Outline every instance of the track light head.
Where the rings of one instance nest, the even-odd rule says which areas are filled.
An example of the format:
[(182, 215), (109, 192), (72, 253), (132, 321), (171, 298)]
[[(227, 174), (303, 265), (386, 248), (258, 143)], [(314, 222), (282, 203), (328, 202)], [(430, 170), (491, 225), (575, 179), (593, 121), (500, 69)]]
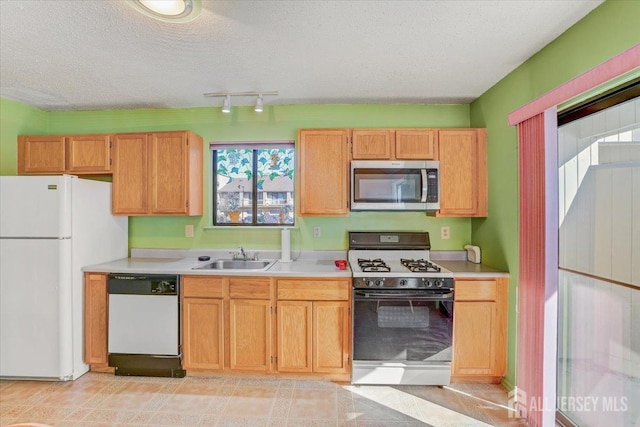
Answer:
[(256, 100), (256, 102), (254, 110), (256, 112), (263, 112), (263, 101), (262, 94), (259, 94)]
[(226, 95), (226, 96), (223, 103), (222, 110), (223, 113), (230, 113), (230, 107), (231, 109), (230, 102), (230, 95)]

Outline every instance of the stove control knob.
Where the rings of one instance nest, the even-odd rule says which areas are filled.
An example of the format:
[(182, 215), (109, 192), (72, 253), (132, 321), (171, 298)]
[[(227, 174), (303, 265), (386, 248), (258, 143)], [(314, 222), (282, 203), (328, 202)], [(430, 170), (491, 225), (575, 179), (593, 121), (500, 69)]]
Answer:
[(366, 286), (371, 287), (372, 287), (374, 286), (374, 282), (371, 280), (367, 280), (365, 281), (366, 285)]
[(442, 281), (438, 280), (435, 281), (435, 286), (439, 288), (442, 288), (443, 284)]
[(430, 288), (431, 287), (433, 287), (433, 282), (431, 280), (427, 280), (429, 281), (426, 281), (426, 286)]
[(402, 288), (403, 287), (407, 286), (407, 280), (403, 279), (402, 278), (399, 282), (399, 284)]
[(384, 279), (380, 280), (381, 279), (377, 280), (376, 279), (375, 285), (379, 287), (382, 287), (384, 284)]

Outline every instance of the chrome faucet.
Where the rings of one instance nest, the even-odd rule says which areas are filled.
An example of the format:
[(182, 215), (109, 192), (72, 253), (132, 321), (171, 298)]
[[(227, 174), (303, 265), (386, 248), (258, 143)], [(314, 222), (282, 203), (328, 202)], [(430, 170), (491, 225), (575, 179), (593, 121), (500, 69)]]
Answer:
[(237, 251), (232, 253), (234, 261), (235, 260), (245, 260), (243, 261), (252, 260), (258, 260), (258, 252), (255, 252), (253, 257), (251, 257), (247, 254), (242, 246), (240, 246)]
[(242, 246), (240, 246), (237, 251), (238, 252), (234, 253), (234, 259), (241, 260), (247, 260), (247, 256)]

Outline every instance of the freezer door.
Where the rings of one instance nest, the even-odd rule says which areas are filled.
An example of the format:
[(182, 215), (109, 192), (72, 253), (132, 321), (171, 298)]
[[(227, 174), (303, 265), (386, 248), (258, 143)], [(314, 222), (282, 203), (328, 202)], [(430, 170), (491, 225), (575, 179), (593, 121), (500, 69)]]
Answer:
[(0, 377), (12, 377), (70, 379), (73, 367), (72, 344), (72, 306), (70, 272), (70, 263), (71, 239), (47, 239), (43, 240), (29, 239), (0, 239), (0, 324)]
[(63, 238), (71, 236), (71, 181), (78, 178), (68, 175), (60, 176), (0, 176), (0, 238), (16, 237), (23, 238)]

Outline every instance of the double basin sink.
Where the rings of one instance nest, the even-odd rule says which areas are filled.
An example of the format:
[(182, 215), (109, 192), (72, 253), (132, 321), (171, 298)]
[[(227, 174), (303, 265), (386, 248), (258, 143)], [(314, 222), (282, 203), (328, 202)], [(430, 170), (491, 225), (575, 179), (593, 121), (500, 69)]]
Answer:
[(274, 260), (239, 260), (220, 259), (192, 268), (195, 270), (241, 270), (260, 271), (264, 271), (271, 267), (276, 261)]

